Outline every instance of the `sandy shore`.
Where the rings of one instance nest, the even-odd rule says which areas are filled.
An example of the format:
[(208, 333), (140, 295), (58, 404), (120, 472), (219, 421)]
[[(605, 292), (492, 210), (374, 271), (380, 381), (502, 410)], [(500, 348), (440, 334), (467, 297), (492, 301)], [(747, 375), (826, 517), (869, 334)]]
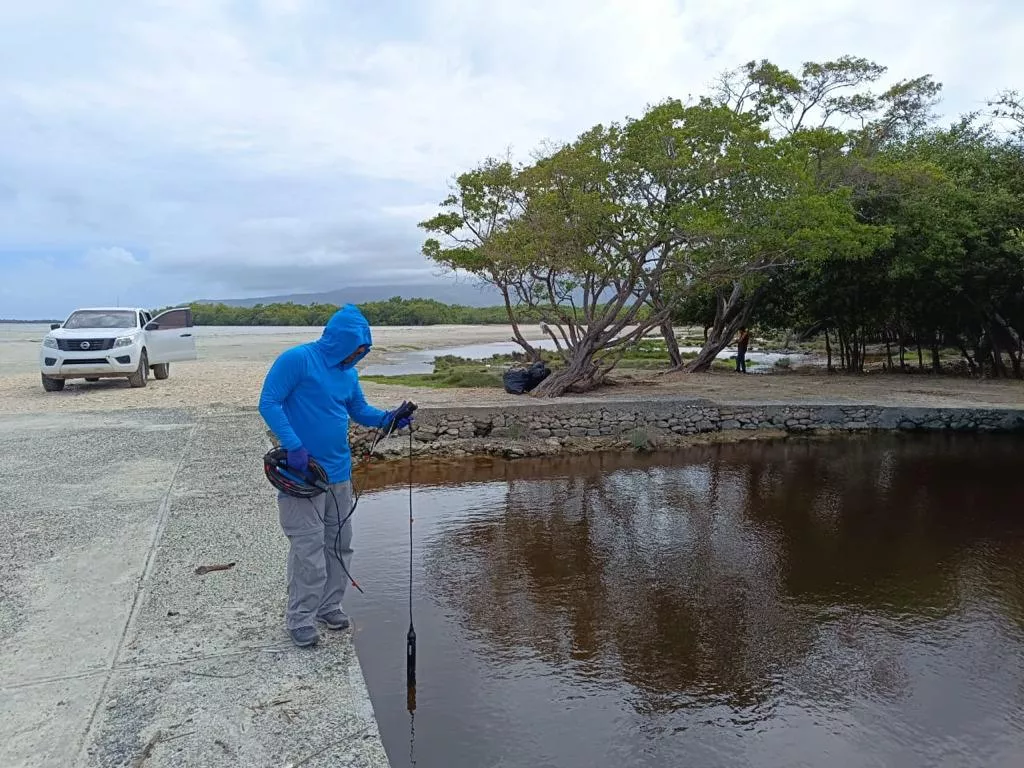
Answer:
[[(0, 325), (0, 413), (154, 407), (202, 407), (214, 405), (254, 406), (265, 374), (277, 355), (292, 346), (319, 338), (322, 328), (197, 328), (198, 360), (171, 365), (171, 376), (165, 381), (150, 380), (146, 388), (132, 390), (123, 379), (102, 380), (92, 384), (79, 380), (69, 382), (62, 393), (44, 393), (38, 371), (38, 351), (47, 326), (23, 325)], [(392, 362), (405, 352), (512, 340), (511, 326), (413, 326), (373, 328), (374, 348), (362, 364), (373, 365)], [(416, 396), (406, 389), (366, 385), (368, 395), (380, 393), (383, 403)], [(524, 327), (523, 331), (533, 340), (543, 336), (537, 327)], [(439, 401), (452, 402), (465, 396), (449, 390)]]
[[(0, 330), (0, 413), (83, 411), (162, 407), (185, 408), (254, 407), (268, 367), (282, 350), (317, 337), (321, 329), (202, 329), (199, 338), (199, 360), (173, 365), (170, 378), (164, 381), (151, 380), (146, 388), (130, 389), (125, 380), (109, 380), (96, 383), (70, 382), (62, 393), (44, 393), (40, 384), (36, 358), (45, 326), (3, 326)], [(828, 375), (818, 372), (803, 371), (780, 374), (742, 376), (725, 372), (696, 375), (624, 376), (622, 384), (579, 399), (621, 399), (689, 396), (717, 401), (788, 402), (850, 402), (936, 406), (1024, 406), (1024, 383), (1017, 381), (975, 381), (925, 375)], [(402, 352), (510, 340), (512, 333), (508, 326), (430, 326), (374, 328), (375, 349), (365, 361), (367, 365), (391, 361)], [(507, 395), (499, 390), (436, 390), (366, 383), (363, 387), (369, 399), (384, 408), (409, 398), (425, 406), (443, 407), (472, 405), (529, 404), (533, 399)], [(540, 338), (539, 328), (528, 328), (529, 338)]]

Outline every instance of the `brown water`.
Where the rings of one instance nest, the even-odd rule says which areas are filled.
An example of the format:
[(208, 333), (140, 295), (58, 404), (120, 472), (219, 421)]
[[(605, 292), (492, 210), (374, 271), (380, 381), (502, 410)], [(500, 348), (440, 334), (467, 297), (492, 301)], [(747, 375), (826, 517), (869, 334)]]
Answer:
[(408, 487), (366, 491), (357, 513), (354, 569), (367, 594), (349, 599), (358, 648), (386, 747), (394, 766), (442, 767), (743, 766), (1018, 767), (1024, 764), (1024, 445), (1018, 437), (895, 437), (710, 446), (647, 456), (592, 456), (557, 461), (477, 462), (420, 468), (415, 489), (414, 608), (418, 647), (417, 707), (413, 718), (406, 710), (405, 642), (408, 625)]

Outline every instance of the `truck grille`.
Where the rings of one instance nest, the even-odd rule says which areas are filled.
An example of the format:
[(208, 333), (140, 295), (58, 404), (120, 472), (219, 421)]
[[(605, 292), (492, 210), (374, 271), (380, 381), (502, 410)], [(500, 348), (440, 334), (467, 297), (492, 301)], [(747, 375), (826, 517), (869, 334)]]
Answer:
[(65, 359), (63, 362), (64, 365), (104, 365), (108, 364), (108, 360), (104, 358), (94, 358), (90, 359)]
[[(63, 351), (102, 351), (112, 349), (115, 338), (87, 339), (64, 339), (62, 338), (57, 340), (59, 349)], [(87, 347), (83, 347), (82, 344), (87, 344)]]

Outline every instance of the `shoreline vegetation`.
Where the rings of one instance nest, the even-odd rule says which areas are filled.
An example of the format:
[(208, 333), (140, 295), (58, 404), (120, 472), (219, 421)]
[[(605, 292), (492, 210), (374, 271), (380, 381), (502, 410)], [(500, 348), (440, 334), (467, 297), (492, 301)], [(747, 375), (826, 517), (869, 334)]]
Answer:
[[(467, 388), (503, 388), (502, 374), (512, 366), (529, 364), (529, 357), (522, 352), (474, 359), (448, 355), (433, 358), (434, 371), (421, 373), (360, 375), (361, 380), (376, 384), (430, 389)], [(770, 363), (747, 358), (746, 367), (749, 372), (793, 375), (802, 370), (820, 373), (827, 369), (827, 358), (823, 340), (796, 342), (788, 338), (770, 336), (756, 339), (747, 354), (771, 354), (780, 356)], [(950, 348), (940, 349), (941, 370), (936, 373), (930, 361), (908, 363), (901, 369), (891, 369), (883, 345), (866, 349), (862, 368), (857, 375), (884, 373), (936, 376), (952, 379), (975, 378), (961, 359), (958, 350)], [(635, 381), (649, 379), (674, 372), (664, 339), (647, 337), (625, 350), (616, 368), (616, 378)], [(681, 334), (675, 338), (680, 357), (684, 362), (698, 358), (701, 340), (698, 329), (691, 329), (691, 335)], [(716, 358), (709, 367), (709, 371), (727, 373), (735, 371), (735, 354), (722, 358)], [(555, 351), (538, 350), (538, 357), (546, 362), (554, 372), (566, 363)]]
[[(684, 375), (706, 372), (743, 327), (790, 331), (799, 339), (822, 338), (828, 367), (861, 374), (881, 346), (888, 370), (903, 370), (914, 363), (942, 371), (944, 350), (955, 350), (971, 375), (1024, 379), (1024, 93), (1010, 89), (994, 95), (976, 112), (937, 119), (943, 85), (924, 73), (893, 82), (885, 66), (861, 57), (846, 55), (788, 70), (768, 60), (751, 61), (723, 74), (705, 93), (684, 102), (670, 94), (637, 117), (608, 117), (571, 140), (547, 143), (528, 162), (492, 155), (458, 176), (433, 216), (421, 222), (424, 255), (441, 268), (475, 277), (503, 295), (513, 327), (528, 313), (540, 312), (565, 364), (531, 393), (547, 398), (599, 389), (617, 371), (624, 347), (654, 331), (663, 333), (673, 367)], [(700, 355), (687, 361), (672, 348), (675, 325), (707, 328)], [(536, 352), (519, 333), (516, 339), (529, 355)]]
[[(467, 358), (450, 355), (435, 357), (433, 361), (434, 371), (430, 373), (360, 375), (360, 380), (379, 384), (434, 388), (503, 388), (502, 374), (512, 366), (530, 364), (524, 353), (509, 354), (495, 354), (488, 358)], [(644, 339), (625, 351), (617, 369), (621, 373), (642, 375), (668, 371), (670, 367), (666, 342), (661, 339)], [(557, 353), (549, 350), (539, 350), (538, 355), (555, 372), (565, 363)], [(711, 367), (717, 371), (731, 371), (735, 369), (734, 359), (717, 359)], [(791, 367), (788, 358), (781, 358), (775, 367), (781, 370)], [(749, 359), (746, 363), (748, 369), (771, 367)], [(699, 353), (695, 351), (685, 351), (680, 353), (686, 359), (694, 359)], [(692, 339), (683, 338), (678, 340), (682, 346), (692, 346)]]
[[(505, 325), (509, 322), (507, 310), (503, 306), (481, 307), (448, 304), (432, 299), (395, 297), (385, 301), (356, 303), (370, 325), (383, 327), (404, 326), (461, 325)], [(324, 326), (339, 307), (333, 304), (299, 304), (288, 302), (246, 307), (221, 304), (194, 303), (187, 305), (192, 309), (194, 321), (199, 326)], [(539, 322), (541, 316), (538, 312), (527, 318), (526, 322)]]

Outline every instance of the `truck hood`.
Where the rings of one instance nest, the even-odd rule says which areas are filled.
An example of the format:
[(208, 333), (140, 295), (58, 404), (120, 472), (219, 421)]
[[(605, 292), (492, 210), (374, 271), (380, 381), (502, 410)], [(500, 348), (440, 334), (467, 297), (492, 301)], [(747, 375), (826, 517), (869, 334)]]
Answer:
[(113, 338), (130, 335), (139, 331), (137, 328), (101, 328), (69, 329), (60, 328), (49, 331), (46, 335), (54, 338), (75, 339)]

